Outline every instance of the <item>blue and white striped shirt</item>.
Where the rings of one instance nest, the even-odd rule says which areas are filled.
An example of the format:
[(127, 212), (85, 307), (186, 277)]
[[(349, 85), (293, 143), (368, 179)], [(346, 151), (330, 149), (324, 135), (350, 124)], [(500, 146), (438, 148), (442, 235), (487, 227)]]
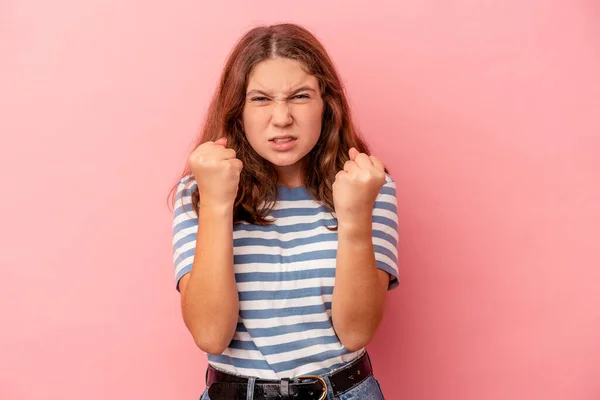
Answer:
[[(253, 225), (243, 222), (233, 226), (234, 269), (239, 297), (240, 312), (236, 332), (227, 349), (220, 355), (207, 354), (210, 365), (230, 372), (265, 379), (278, 379), (310, 374), (324, 374), (360, 356), (364, 350), (349, 352), (340, 342), (334, 331), (331, 318), (331, 306), (335, 275), (337, 244), (337, 232), (326, 229), (338, 223), (325, 207), (313, 200), (306, 187), (289, 188), (279, 185), (276, 205), (269, 215), (275, 222), (269, 226)], [(398, 285), (397, 250), (398, 230), (395, 182), (387, 175), (386, 181), (377, 198), (373, 212), (373, 241), (377, 266), (390, 274), (390, 290)], [(193, 176), (189, 175), (179, 182), (173, 220), (173, 251), (176, 285), (182, 276), (191, 271), (195, 252), (198, 218), (191, 205), (191, 192), (197, 187)]]

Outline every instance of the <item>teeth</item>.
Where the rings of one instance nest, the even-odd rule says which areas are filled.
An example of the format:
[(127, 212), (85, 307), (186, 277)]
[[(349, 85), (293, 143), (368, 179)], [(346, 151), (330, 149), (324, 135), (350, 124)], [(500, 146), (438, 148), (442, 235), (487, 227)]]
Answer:
[(274, 142), (277, 143), (284, 143), (288, 142), (292, 140), (292, 138), (278, 138), (274, 139)]

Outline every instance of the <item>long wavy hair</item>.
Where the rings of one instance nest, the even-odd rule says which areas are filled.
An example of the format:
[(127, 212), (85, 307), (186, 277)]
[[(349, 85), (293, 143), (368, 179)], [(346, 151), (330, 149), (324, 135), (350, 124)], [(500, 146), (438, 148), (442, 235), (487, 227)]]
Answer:
[[(276, 25), (255, 27), (247, 32), (236, 44), (228, 57), (217, 88), (212, 98), (196, 147), (203, 143), (216, 140), (223, 136), (227, 137), (228, 146), (234, 149), (243, 164), (237, 196), (234, 205), (234, 224), (241, 221), (264, 226), (271, 222), (267, 217), (274, 205), (277, 193), (278, 176), (274, 167), (255, 152), (249, 143), (243, 130), (242, 115), (249, 76), (254, 67), (263, 60), (279, 57), (296, 60), (302, 63), (308, 72), (318, 80), (324, 105), (322, 130), (316, 146), (310, 151), (304, 164), (304, 185), (315, 200), (325, 206), (330, 212), (334, 212), (332, 188), (336, 173), (342, 169), (349, 158), (349, 149), (355, 147), (358, 151), (369, 154), (368, 145), (362, 140), (352, 119), (351, 112), (339, 74), (324, 47), (312, 33), (300, 25), (286, 23)], [(192, 206), (198, 214), (199, 194), (196, 187), (192, 193)], [(181, 179), (191, 174), (189, 162), (182, 173)], [(177, 182), (170, 193), (176, 193)]]

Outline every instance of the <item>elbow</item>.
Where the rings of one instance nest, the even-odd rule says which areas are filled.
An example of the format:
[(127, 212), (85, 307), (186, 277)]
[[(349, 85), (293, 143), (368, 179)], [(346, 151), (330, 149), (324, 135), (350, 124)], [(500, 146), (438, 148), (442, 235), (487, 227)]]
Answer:
[(340, 316), (334, 313), (332, 318), (333, 320), (334, 330), (341, 343), (348, 351), (353, 352), (360, 350), (367, 346), (373, 338), (376, 332), (378, 324), (369, 320), (358, 323), (355, 318), (349, 319), (338, 318)]
[(363, 349), (368, 345), (375, 335), (378, 325), (375, 320), (368, 320), (357, 323), (356, 319), (340, 319), (339, 315), (333, 314), (333, 323), (336, 334), (341, 343), (348, 351), (353, 352)]
[(222, 354), (228, 347), (235, 333), (235, 329), (236, 325), (230, 326), (219, 324), (215, 321), (212, 323), (199, 323), (196, 321), (193, 322), (186, 318), (186, 325), (197, 347), (206, 353), (214, 355)]
[(192, 334), (196, 346), (206, 353), (214, 355), (218, 355), (223, 353), (227, 348), (230, 341), (226, 341), (221, 338), (217, 337), (207, 337), (207, 335)]
[(183, 308), (183, 320), (197, 347), (206, 353), (214, 355), (222, 354), (229, 346), (234, 337), (237, 325), (237, 313), (232, 313), (230, 318), (224, 318), (216, 319), (211, 315), (199, 315), (190, 311), (185, 305)]
[(364, 329), (364, 326), (360, 327), (352, 326), (345, 326), (343, 327), (338, 324), (338, 329), (334, 328), (337, 336), (343, 346), (350, 352), (354, 352), (360, 350), (368, 345), (373, 337), (374, 333), (371, 329)]
[(365, 335), (350, 335), (343, 337), (339, 337), (340, 341), (345, 348), (350, 352), (354, 352), (362, 349), (368, 345), (372, 337)]

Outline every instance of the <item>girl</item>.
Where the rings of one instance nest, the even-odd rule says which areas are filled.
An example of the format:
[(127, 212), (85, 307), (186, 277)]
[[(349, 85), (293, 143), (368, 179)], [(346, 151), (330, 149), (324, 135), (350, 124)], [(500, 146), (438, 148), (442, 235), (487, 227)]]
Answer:
[(183, 319), (198, 347), (207, 353), (206, 389), (200, 399), (316, 399), (383, 399), (365, 348), (374, 335), (383, 315), (387, 290), (398, 286), (397, 255), (397, 226), (395, 184), (358, 135), (340, 79), (325, 49), (309, 31), (291, 23), (252, 29), (242, 37), (229, 56), (203, 126), (203, 132), (175, 189), (173, 243), (176, 287), (180, 293)]

